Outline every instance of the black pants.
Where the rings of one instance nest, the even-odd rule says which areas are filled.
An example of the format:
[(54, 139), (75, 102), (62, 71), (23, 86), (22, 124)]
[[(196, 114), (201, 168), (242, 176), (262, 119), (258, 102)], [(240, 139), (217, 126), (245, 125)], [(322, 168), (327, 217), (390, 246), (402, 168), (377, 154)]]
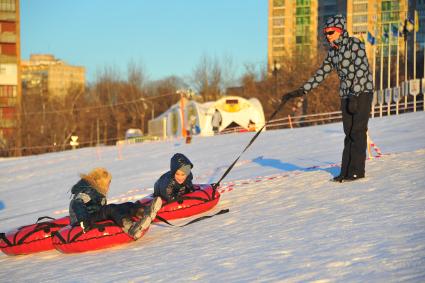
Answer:
[(122, 220), (125, 218), (130, 218), (136, 215), (138, 209), (142, 207), (139, 202), (134, 203), (132, 202), (127, 202), (125, 203), (115, 204), (111, 204), (105, 205), (98, 211), (96, 213), (90, 214), (90, 219), (91, 223), (107, 220), (112, 220), (118, 225), (122, 227), (123, 225)]
[(343, 125), (345, 135), (344, 144), (344, 148), (342, 156), (341, 172), (340, 175), (344, 177), (351, 177), (355, 175), (362, 178), (365, 174), (365, 166), (367, 143), (367, 133), (369, 116), (371, 108), (371, 102), (373, 97), (371, 93), (361, 93), (358, 97), (347, 99), (341, 99), (341, 106)]

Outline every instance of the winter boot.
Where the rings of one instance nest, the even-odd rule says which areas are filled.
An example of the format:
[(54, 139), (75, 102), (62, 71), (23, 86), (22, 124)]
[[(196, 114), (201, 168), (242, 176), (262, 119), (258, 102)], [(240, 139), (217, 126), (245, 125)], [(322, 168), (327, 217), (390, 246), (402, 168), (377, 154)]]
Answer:
[(364, 174), (358, 174), (360, 175), (352, 174), (354, 175), (344, 178), (344, 180), (342, 181), (346, 182), (357, 181), (355, 180), (361, 179), (365, 177)]
[[(150, 215), (153, 220), (156, 215), (156, 214), (162, 206), (162, 201), (160, 197), (155, 197), (148, 206), (141, 206), (137, 211), (135, 215), (137, 218), (141, 218), (145, 215)], [(155, 210), (155, 215), (153, 215), (153, 213)]]
[(140, 219), (145, 215), (145, 211), (146, 207), (142, 205), (142, 206), (137, 209), (135, 216)]
[(143, 234), (144, 231), (150, 226), (151, 222), (151, 218), (148, 216), (144, 216), (143, 218), (138, 221), (132, 223), (131, 227), (129, 229), (127, 234), (133, 238), (135, 240), (139, 239)]
[(162, 199), (159, 197), (155, 197), (151, 202), (149, 206), (146, 207), (144, 212), (146, 216), (148, 216), (153, 220), (155, 219), (157, 212), (161, 209), (162, 205)]
[(162, 206), (162, 199), (159, 197), (155, 197), (151, 203), (146, 209), (143, 216), (140, 220), (133, 223), (128, 232), (128, 234), (136, 240), (140, 238), (143, 234), (144, 231), (148, 228), (151, 223), (153, 219), (155, 219), (157, 213), (160, 209)]
[(123, 227), (122, 225), (122, 230), (126, 233), (128, 234), (131, 227), (132, 227), (133, 223), (133, 221), (131, 221), (131, 220), (127, 218), (123, 218), (122, 221)]
[(345, 177), (342, 175), (338, 175), (340, 176), (337, 176), (332, 179), (331, 180), (331, 181), (336, 182), (342, 183), (344, 181)]

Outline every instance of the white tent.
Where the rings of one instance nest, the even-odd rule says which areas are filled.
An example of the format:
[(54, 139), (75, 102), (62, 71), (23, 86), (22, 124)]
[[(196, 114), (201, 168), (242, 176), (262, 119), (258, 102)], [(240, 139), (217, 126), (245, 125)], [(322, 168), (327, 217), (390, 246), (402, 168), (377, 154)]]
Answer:
[(196, 127), (198, 133), (205, 136), (213, 134), (212, 123), (212, 117), (216, 109), (221, 115), (222, 122), (219, 128), (219, 132), (231, 127), (237, 127), (248, 130), (249, 124), (254, 125), (255, 130), (259, 130), (264, 125), (265, 121), (263, 109), (259, 100), (255, 98), (247, 99), (235, 96), (226, 96), (214, 102), (199, 103), (191, 100), (183, 99), (169, 108), (168, 110), (149, 122), (149, 135), (163, 137), (172, 137), (183, 136), (183, 130), (189, 130), (192, 126)]

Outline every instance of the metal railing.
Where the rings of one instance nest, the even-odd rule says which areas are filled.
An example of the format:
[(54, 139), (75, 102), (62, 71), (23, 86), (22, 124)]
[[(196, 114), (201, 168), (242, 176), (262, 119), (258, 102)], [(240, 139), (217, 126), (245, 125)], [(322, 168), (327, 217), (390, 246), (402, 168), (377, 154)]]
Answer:
[[(312, 126), (324, 124), (334, 123), (342, 121), (342, 115), (341, 111), (330, 112), (304, 115), (292, 116), (288, 115), (287, 117), (271, 120), (266, 125), (266, 130), (301, 127)], [(424, 110), (424, 103), (423, 99), (418, 101), (409, 101), (405, 104), (400, 105), (399, 103), (385, 104), (375, 105), (373, 110), (371, 112), (370, 117), (373, 118), (393, 115), (397, 115), (405, 113)], [(245, 128), (241, 127), (233, 127), (235, 128), (225, 129), (218, 134), (226, 134), (233, 133), (248, 132)], [(257, 130), (263, 126), (261, 125), (257, 125)]]
[[(342, 115), (341, 111), (314, 114), (293, 116), (288, 115), (287, 117), (270, 120), (264, 129), (269, 130), (312, 126), (324, 124), (334, 123), (342, 121)], [(374, 108), (371, 112), (371, 119), (375, 118), (412, 112), (417, 111), (424, 111), (424, 100), (416, 100), (405, 103), (379, 104), (374, 106)], [(26, 146), (18, 148), (14, 148), (4, 149), (9, 151), (22, 150), (40, 150), (40, 153), (60, 151), (71, 149), (68, 143), (62, 144), (47, 145), (31, 146)], [(117, 145), (130, 144), (138, 142), (158, 142), (170, 140), (174, 138), (146, 138), (146, 137), (139, 140), (134, 140), (116, 143)], [(218, 134), (227, 134), (234, 133), (249, 132), (248, 130), (242, 127), (233, 127), (235, 128), (225, 129)], [(80, 142), (79, 147), (96, 146), (96, 141), (91, 140)], [(119, 140), (115, 138), (111, 138), (107, 139), (103, 139), (104, 142), (116, 142)], [(256, 129), (259, 130), (263, 125), (256, 125)]]

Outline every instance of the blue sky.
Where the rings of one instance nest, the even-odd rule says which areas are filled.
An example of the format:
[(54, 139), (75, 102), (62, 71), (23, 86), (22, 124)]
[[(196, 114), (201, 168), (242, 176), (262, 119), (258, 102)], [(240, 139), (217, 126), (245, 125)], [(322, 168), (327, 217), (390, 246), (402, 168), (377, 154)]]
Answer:
[(58, 0), (44, 0), (30, 1), (21, 1), (21, 57), (27, 60), (32, 53), (50, 53), (72, 65), (86, 66), (87, 81), (93, 81), (97, 71), (107, 67), (116, 67), (124, 76), (129, 61), (142, 66), (151, 81), (173, 75), (184, 77), (190, 76), (204, 55), (221, 60), (225, 57), (232, 58), (237, 76), (242, 72), (244, 64), (265, 64), (267, 59), (267, 31), (268, 1), (262, 0), (134, 0), (74, 0), (70, 1)]

